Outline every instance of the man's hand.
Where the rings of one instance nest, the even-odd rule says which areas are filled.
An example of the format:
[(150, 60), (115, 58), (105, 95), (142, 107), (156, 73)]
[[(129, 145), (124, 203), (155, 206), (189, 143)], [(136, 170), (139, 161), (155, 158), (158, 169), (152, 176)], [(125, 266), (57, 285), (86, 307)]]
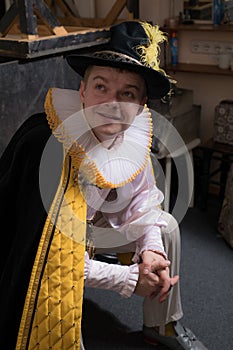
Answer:
[[(152, 267), (150, 263), (149, 262), (145, 264), (140, 262), (139, 266), (139, 276), (137, 285), (135, 289), (135, 294), (145, 297), (146, 296), (150, 296), (154, 294), (152, 293), (159, 293), (161, 289), (160, 282), (160, 276), (154, 272)], [(166, 260), (164, 258), (159, 261), (156, 261), (156, 268), (162, 271), (166, 269), (170, 265), (170, 261)], [(154, 252), (153, 255), (155, 254)]]
[(143, 272), (143, 276), (144, 280), (148, 277), (148, 281), (152, 282), (151, 272), (157, 277), (153, 279), (155, 289), (150, 295), (151, 299), (152, 299), (159, 295), (159, 302), (161, 303), (165, 301), (168, 296), (168, 294), (171, 289), (179, 280), (179, 276), (170, 277), (170, 272), (169, 267), (171, 262), (167, 260), (161, 254), (151, 251), (146, 251), (142, 253), (142, 263), (140, 267)]
[(160, 282), (159, 281), (160, 289), (157, 293), (157, 291), (153, 292), (150, 296), (151, 299), (154, 299), (159, 293), (159, 301), (160, 303), (164, 302), (167, 298), (172, 287), (178, 282), (179, 278), (179, 276), (177, 275), (171, 278), (170, 275), (170, 271), (168, 266), (166, 269), (161, 270), (157, 270), (156, 273), (159, 276)]

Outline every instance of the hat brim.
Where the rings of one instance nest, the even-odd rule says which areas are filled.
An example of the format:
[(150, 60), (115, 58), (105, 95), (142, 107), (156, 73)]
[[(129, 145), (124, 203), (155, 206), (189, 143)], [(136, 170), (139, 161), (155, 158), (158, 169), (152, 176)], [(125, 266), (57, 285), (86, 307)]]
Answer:
[(74, 70), (76, 72), (83, 78), (85, 71), (90, 65), (103, 66), (110, 66), (110, 67), (127, 69), (139, 74), (144, 78), (147, 86), (147, 92), (148, 98), (153, 99), (159, 99), (165, 96), (170, 90), (170, 82), (168, 78), (163, 74), (151, 68), (146, 67), (142, 65), (126, 62), (121, 62), (108, 60), (101, 58), (95, 57), (88, 55), (70, 55), (66, 57), (68, 63)]

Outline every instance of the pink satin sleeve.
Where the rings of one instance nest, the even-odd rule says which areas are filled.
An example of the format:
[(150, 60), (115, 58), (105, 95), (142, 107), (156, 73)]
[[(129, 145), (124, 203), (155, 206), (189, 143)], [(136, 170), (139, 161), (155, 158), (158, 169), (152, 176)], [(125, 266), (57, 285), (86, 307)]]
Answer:
[(118, 293), (124, 297), (130, 297), (133, 293), (135, 289), (138, 279), (139, 274), (138, 265), (134, 264), (129, 266), (124, 266), (115, 264), (111, 264), (89, 259), (88, 253), (85, 253), (85, 271), (84, 269), (85, 286), (88, 287), (96, 288), (114, 291)]

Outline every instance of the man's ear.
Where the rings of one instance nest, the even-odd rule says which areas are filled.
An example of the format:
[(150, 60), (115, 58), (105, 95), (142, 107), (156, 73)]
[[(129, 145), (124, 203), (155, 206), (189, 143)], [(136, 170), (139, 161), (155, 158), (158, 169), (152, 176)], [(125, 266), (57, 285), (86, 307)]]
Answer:
[(142, 100), (138, 109), (138, 114), (139, 114), (143, 111), (143, 107), (144, 107), (148, 100), (147, 96), (146, 98), (145, 96)]
[(142, 103), (143, 106), (147, 103), (148, 99), (147, 95), (146, 97), (143, 98)]
[(80, 84), (80, 90), (79, 88), (80, 95), (80, 99), (82, 103), (84, 103), (85, 95), (85, 85), (83, 79)]

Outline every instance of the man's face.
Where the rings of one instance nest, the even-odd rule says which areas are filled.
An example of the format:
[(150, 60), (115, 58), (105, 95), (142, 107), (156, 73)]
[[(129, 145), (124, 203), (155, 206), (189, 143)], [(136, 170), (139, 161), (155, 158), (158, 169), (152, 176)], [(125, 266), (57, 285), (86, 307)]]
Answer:
[(118, 134), (129, 127), (136, 115), (141, 112), (141, 106), (145, 105), (146, 99), (145, 95), (146, 88), (144, 80), (141, 76), (135, 73), (110, 67), (93, 66), (91, 67), (86, 80), (81, 82), (80, 91), (80, 97), (85, 109), (85, 115), (89, 124), (96, 136), (100, 141), (113, 138)]

